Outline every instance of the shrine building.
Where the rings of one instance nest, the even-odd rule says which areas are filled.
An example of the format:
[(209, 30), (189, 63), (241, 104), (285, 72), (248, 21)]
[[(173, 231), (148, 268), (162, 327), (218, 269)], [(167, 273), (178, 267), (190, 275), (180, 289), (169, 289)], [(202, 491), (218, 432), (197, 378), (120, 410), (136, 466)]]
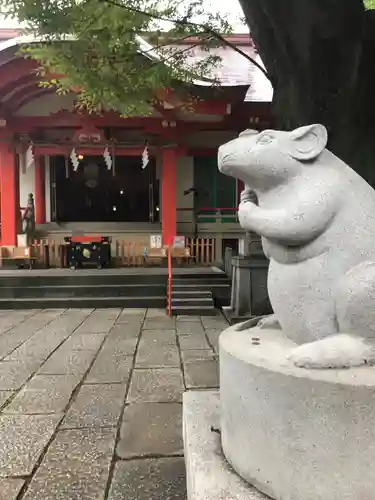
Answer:
[[(163, 93), (151, 116), (126, 118), (112, 112), (95, 115), (80, 114), (75, 109), (75, 94), (57, 95), (54, 90), (40, 87), (35, 73), (36, 63), (19, 56), (20, 45), (34, 41), (14, 30), (2, 29), (0, 34), (0, 209), (2, 246), (15, 246), (20, 228), (20, 208), (26, 206), (29, 193), (34, 195), (37, 237), (60, 242), (65, 236), (80, 232), (148, 242), (150, 235), (162, 235), (163, 243), (168, 244), (175, 235), (193, 238), (215, 238), (219, 259), (225, 244), (234, 245), (244, 235), (235, 216), (241, 187), (237, 181), (220, 173), (217, 168), (217, 149), (219, 145), (235, 137), (246, 128), (262, 129), (270, 126), (270, 102), (272, 98), (272, 88), (263, 73), (245, 58), (230, 48), (212, 49), (222, 57), (222, 66), (217, 70), (222, 87), (216, 88), (204, 81), (196, 81), (191, 91), (200, 98), (190, 111), (183, 107), (175, 94)], [(249, 34), (230, 35), (229, 40), (255, 59), (260, 60)], [(201, 49), (194, 46), (194, 39), (183, 42), (192, 45), (191, 57), (201, 57)]]

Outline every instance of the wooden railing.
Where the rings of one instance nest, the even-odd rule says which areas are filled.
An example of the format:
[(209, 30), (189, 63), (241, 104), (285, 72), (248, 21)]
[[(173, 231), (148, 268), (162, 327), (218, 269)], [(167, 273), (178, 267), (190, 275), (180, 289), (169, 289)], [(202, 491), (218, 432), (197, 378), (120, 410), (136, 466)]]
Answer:
[[(163, 264), (163, 259), (149, 255), (150, 251), (149, 244), (143, 241), (125, 240), (115, 240), (112, 244), (112, 254), (111, 265), (119, 267), (136, 267), (152, 265), (159, 265)], [(31, 253), (35, 260), (36, 266), (40, 268), (63, 268), (67, 267), (66, 245), (58, 241), (43, 239), (39, 241), (35, 240), (31, 246)], [(186, 238), (185, 242), (189, 252), (190, 258), (187, 260), (192, 264), (205, 266), (206, 265), (212, 265), (216, 260), (216, 242), (215, 238)]]
[(186, 246), (189, 248), (191, 257), (193, 258), (195, 262), (204, 265), (210, 265), (216, 261), (216, 242), (215, 238), (202, 238), (198, 237), (196, 238), (186, 238)]
[(194, 212), (194, 208), (188, 207), (186, 208), (177, 208), (177, 212), (182, 212), (192, 214), (188, 219), (190, 220), (184, 220), (184, 222), (194, 222), (201, 223), (238, 223), (238, 212), (237, 208), (227, 208), (223, 207), (215, 208), (204, 207)]

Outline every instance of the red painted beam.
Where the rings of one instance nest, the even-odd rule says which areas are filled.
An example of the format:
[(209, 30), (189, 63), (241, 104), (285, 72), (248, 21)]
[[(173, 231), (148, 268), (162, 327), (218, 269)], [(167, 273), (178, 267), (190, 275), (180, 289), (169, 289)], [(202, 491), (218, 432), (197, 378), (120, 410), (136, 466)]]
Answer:
[(27, 59), (19, 58), (15, 58), (8, 63), (0, 67), (0, 93), (5, 89), (11, 85), (13, 85), (13, 89), (19, 80), (24, 79), (24, 77), (30, 76), (30, 79), (35, 78), (35, 72), (38, 67), (37, 62)]
[(193, 105), (192, 107), (195, 113), (206, 115), (219, 115), (221, 116), (230, 114), (231, 110), (230, 103), (225, 102), (217, 100), (219, 101), (201, 101)]
[[(11, 98), (15, 93), (27, 88), (31, 85), (38, 85), (38, 80), (33, 74), (27, 74), (11, 83), (1, 87), (1, 81), (0, 84), (0, 101)], [(1, 70), (0, 75), (1, 77)]]
[[(46, 145), (47, 146), (39, 145), (35, 145), (35, 155), (64, 156), (69, 156), (72, 149), (73, 145), (62, 146)], [(116, 156), (137, 156), (141, 157), (144, 147), (116, 147), (115, 152)], [(78, 147), (77, 145), (76, 150), (77, 154), (81, 154), (85, 156), (100, 156), (103, 154), (105, 147), (94, 147), (86, 146)], [(155, 148), (149, 148), (151, 155), (156, 152)]]
[[(55, 156), (60, 155), (64, 156), (70, 154), (73, 145), (61, 146), (63, 145), (35, 145), (35, 155), (46, 155)], [(217, 148), (192, 148), (188, 149), (181, 145), (176, 150), (178, 155), (193, 156), (217, 156)], [(116, 156), (141, 156), (145, 146), (126, 147), (122, 146), (115, 146), (115, 152)], [(76, 147), (77, 154), (81, 154), (85, 156), (99, 156), (104, 152), (104, 147), (91, 147), (86, 145), (81, 147)], [(163, 150), (162, 147), (157, 147), (149, 146), (149, 151), (151, 156), (155, 156), (159, 152)]]
[(6, 102), (8, 107), (12, 110), (13, 114), (16, 112), (24, 106), (25, 106), (32, 101), (38, 98), (48, 94), (55, 93), (55, 89), (35, 87), (32, 89), (30, 88), (28, 93), (22, 96), (18, 96), (18, 100), (13, 98)]

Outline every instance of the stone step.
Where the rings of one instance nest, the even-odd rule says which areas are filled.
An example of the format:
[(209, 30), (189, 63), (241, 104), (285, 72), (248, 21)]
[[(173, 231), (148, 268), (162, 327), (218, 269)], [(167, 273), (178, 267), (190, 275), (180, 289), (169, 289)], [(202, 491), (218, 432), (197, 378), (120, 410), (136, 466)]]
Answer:
[(13, 287), (7, 286), (0, 286), (0, 298), (31, 298), (38, 297), (54, 298), (87, 297), (132, 297), (155, 296), (165, 296), (166, 288), (165, 284), (150, 284), (110, 284), (78, 285), (59, 285), (37, 286), (17, 286)]
[(228, 278), (224, 277), (217, 277), (219, 278), (211, 277), (203, 277), (203, 276), (195, 278), (180, 278), (177, 276), (173, 275), (173, 280), (174, 284), (179, 285), (188, 285), (192, 286), (199, 285), (203, 284), (211, 286), (211, 285), (218, 286), (220, 285), (225, 286), (229, 286), (231, 282)]
[(202, 297), (204, 298), (196, 297), (192, 297), (176, 298), (172, 296), (172, 307), (187, 306), (195, 308), (195, 307), (200, 306), (210, 306), (214, 309), (214, 302), (212, 298), (213, 297)]
[(184, 305), (180, 305), (176, 307), (172, 307), (172, 315), (174, 316), (178, 315), (201, 316), (208, 316), (215, 315), (216, 309), (212, 306), (207, 305), (201, 306), (195, 306), (193, 307), (189, 305), (188, 306)]
[(44, 297), (22, 298), (0, 298), (0, 309), (35, 309), (50, 308), (54, 309), (69, 308), (155, 308), (166, 308), (166, 295), (162, 296), (152, 296), (100, 297), (83, 297), (85, 296), (65, 298), (67, 297)]
[(183, 288), (179, 289), (173, 289), (172, 287), (172, 297), (177, 299), (177, 298), (181, 299), (182, 298), (212, 298), (212, 292), (209, 290), (196, 290), (188, 288), (186, 289)]

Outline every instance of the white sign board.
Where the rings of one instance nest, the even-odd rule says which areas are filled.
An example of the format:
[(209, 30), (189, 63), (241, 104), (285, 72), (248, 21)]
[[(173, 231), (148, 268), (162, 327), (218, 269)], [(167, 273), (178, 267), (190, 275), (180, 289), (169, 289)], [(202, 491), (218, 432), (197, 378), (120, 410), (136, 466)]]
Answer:
[(175, 236), (173, 242), (173, 247), (176, 248), (185, 248), (185, 237), (183, 236)]
[(162, 239), (161, 235), (150, 235), (150, 247), (154, 249), (157, 248), (162, 248)]

